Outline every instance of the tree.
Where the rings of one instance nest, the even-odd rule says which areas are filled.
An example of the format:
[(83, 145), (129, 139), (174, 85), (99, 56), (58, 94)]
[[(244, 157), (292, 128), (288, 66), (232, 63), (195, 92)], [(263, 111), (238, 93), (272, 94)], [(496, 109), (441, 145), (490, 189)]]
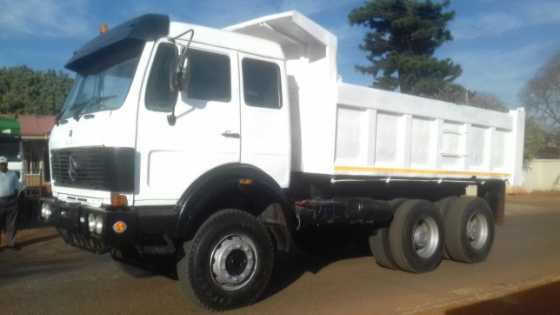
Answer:
[(531, 118), (527, 118), (525, 126), (524, 157), (525, 163), (533, 159), (538, 157), (542, 150), (546, 147), (547, 135), (545, 131), (539, 125), (535, 120)]
[(526, 107), (528, 115), (536, 121), (548, 133), (552, 135), (556, 135), (553, 140), (557, 146), (560, 146), (560, 118), (560, 52), (549, 60), (544, 66), (540, 68), (532, 79), (528, 81), (522, 90), (520, 96), (522, 102)]
[(374, 77), (373, 86), (389, 90), (399, 90), (404, 93), (432, 97), (455, 80), (462, 72), (461, 67), (448, 59), (439, 60), (433, 56), (436, 49), (446, 42), (452, 40), (452, 36), (447, 26), (454, 17), (454, 11), (445, 11), (449, 5), (449, 0), (439, 2), (416, 0), (368, 0), (364, 5), (351, 11), (349, 19), (351, 25), (361, 25), (372, 29), (366, 35), (360, 48), (367, 52), (367, 58), (371, 64), (366, 66), (356, 66), (359, 71)]
[(474, 91), (469, 98), (467, 105), (481, 108), (491, 110), (503, 112), (509, 112), (509, 110), (505, 103), (495, 95), (489, 93)]
[(467, 89), (461, 85), (453, 83), (442, 89), (435, 95), (433, 97), (437, 99), (462, 105), (466, 105), (480, 108), (502, 112), (508, 112), (509, 110), (507, 105), (500, 99), (496, 96), (490, 93), (483, 92)]
[(560, 51), (546, 62), (525, 85), (520, 92), (520, 98), (527, 111), (527, 116), (525, 148), (531, 158), (540, 157), (560, 157)]
[(72, 85), (73, 81), (69, 76), (62, 72), (57, 72), (53, 70), (41, 71), (36, 71), (24, 66), (7, 68), (0, 68), (0, 113), (5, 114), (5, 113), (18, 114), (22, 113), (37, 114), (54, 114), (59, 112)]

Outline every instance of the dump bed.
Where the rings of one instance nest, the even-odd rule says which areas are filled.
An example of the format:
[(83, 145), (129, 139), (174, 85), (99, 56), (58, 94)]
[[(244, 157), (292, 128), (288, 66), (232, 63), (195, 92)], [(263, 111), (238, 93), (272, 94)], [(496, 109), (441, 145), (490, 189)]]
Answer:
[(292, 171), (319, 174), (375, 176), (386, 180), (401, 179), (463, 180), (472, 178), (508, 180), (510, 184), (521, 185), (524, 129), (524, 110), (520, 109), (504, 113), (486, 110), (408, 95), (342, 83), (337, 74), (337, 41), (335, 36), (298, 12), (287, 12), (253, 20), (226, 28), (230, 31), (243, 33), (278, 43), (284, 50), (290, 95), (292, 146)]
[(504, 113), (459, 105), (423, 98), (356, 86), (341, 83), (338, 88), (335, 171), (338, 174), (358, 174), (389, 177), (445, 178), (488, 178), (507, 179), (513, 184), (519, 184), (522, 165), (524, 126), (524, 110), (520, 109)]

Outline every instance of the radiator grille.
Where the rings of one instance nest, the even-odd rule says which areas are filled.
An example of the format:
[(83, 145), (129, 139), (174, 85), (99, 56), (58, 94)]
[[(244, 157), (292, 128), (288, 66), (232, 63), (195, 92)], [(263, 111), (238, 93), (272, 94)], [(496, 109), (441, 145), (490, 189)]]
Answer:
[(95, 147), (88, 148), (79, 148), (56, 150), (52, 150), (52, 173), (55, 185), (60, 186), (101, 190), (106, 190), (127, 192), (132, 190), (133, 184), (134, 151), (132, 149)]

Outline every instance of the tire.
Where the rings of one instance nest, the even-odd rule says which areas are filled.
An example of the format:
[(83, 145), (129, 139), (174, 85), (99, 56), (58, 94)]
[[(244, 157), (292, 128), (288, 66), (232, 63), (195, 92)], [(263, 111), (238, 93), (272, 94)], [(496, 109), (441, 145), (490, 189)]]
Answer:
[[(455, 196), (449, 196), (451, 197), (447, 197), (440, 200), (435, 203), (436, 206), (439, 210), (445, 223), (445, 219), (445, 218), (448, 211), (452, 210), (456, 203), (459, 199), (459, 197)], [(450, 259), (450, 257), (448, 253), (444, 242), (444, 253), (443, 258), (446, 259)], [(445, 224), (444, 225), (444, 230), (445, 228)]]
[(397, 198), (389, 201), (389, 204), (392, 210), (395, 211), (405, 202), (409, 200), (410, 199), (404, 198)]
[[(389, 229), (389, 242), (392, 255), (395, 262), (402, 270), (415, 273), (422, 273), (432, 271), (441, 263), (443, 255), (444, 239), (444, 233), (441, 215), (432, 203), (424, 200), (409, 200), (402, 204), (396, 211), (392, 222)], [(414, 236), (417, 232), (418, 239)]]
[[(369, 238), (368, 241), (370, 249), (376, 261), (376, 263), (382, 267), (390, 269), (397, 269), (399, 268), (395, 262), (391, 253), (389, 242), (389, 228), (387, 227), (377, 229)], [(395, 212), (398, 207), (409, 199), (403, 198), (397, 198), (389, 201), (388, 202), (392, 211)]]
[(439, 210), (443, 218), (445, 218), (447, 212), (455, 207), (456, 202), (460, 199), (456, 196), (449, 196), (451, 197), (447, 197), (440, 200), (435, 203), (436, 206)]
[(379, 265), (385, 268), (394, 269), (398, 269), (398, 267), (394, 260), (390, 250), (389, 241), (389, 228), (380, 228), (373, 234), (369, 238), (369, 246), (372, 253), (378, 265)]
[(177, 272), (180, 285), (187, 296), (210, 310), (220, 311), (254, 303), (263, 293), (267, 286), (272, 273), (274, 259), (273, 244), (270, 236), (265, 226), (249, 213), (232, 209), (228, 209), (220, 211), (213, 215), (200, 227), (192, 240), (184, 243), (183, 247), (185, 255), (180, 259), (177, 265)]
[[(461, 197), (455, 203), (451, 210), (447, 212), (444, 218), (444, 225), (446, 236), (445, 244), (446, 250), (450, 258), (456, 261), (467, 263), (475, 263), (483, 261), (486, 259), (492, 247), (495, 233), (495, 224), (494, 217), (487, 202), (483, 199), (475, 197)], [(469, 222), (474, 225), (475, 230), (469, 233)], [(480, 229), (477, 229), (477, 224)]]

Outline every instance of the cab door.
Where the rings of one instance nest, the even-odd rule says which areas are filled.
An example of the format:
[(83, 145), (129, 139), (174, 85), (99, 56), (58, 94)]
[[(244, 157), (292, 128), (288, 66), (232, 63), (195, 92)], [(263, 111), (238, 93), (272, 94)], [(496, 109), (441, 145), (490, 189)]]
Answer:
[(259, 168), (276, 180), (280, 187), (285, 188), (289, 187), (290, 173), (290, 129), (289, 110), (284, 61), (239, 53), (239, 58), (241, 97), (241, 163), (251, 164)]
[[(172, 43), (161, 41), (154, 48), (141, 97), (137, 128), (137, 163), (139, 164), (138, 187), (134, 205), (173, 205), (194, 180), (204, 173), (220, 165), (240, 161), (240, 108), (238, 90), (238, 69), (236, 53), (229, 50), (193, 43), (188, 56), (188, 79), (176, 99), (169, 95), (172, 66), (170, 61), (175, 49)], [(176, 124), (170, 124), (167, 119), (175, 102)]]

